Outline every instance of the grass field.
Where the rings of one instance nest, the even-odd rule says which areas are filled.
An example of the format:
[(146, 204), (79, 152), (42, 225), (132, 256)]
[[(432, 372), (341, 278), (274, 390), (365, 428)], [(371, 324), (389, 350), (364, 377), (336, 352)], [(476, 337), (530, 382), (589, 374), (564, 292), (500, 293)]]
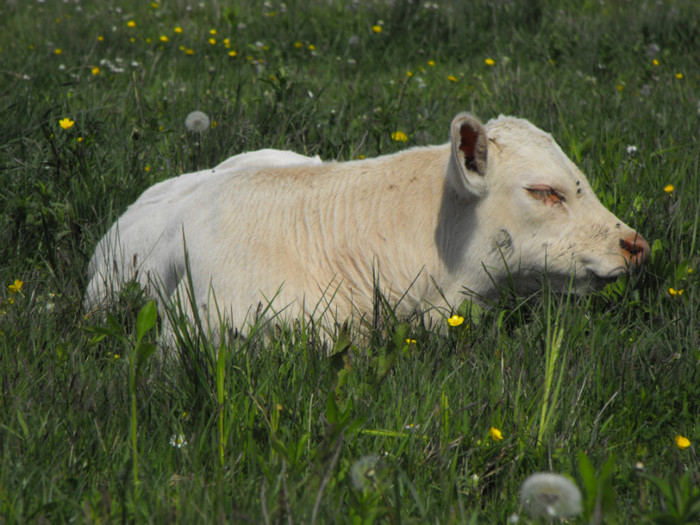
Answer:
[[(582, 513), (571, 523), (697, 523), (700, 518), (700, 471), (696, 447), (700, 437), (700, 8), (695, 1), (372, 1), (236, 2), (175, 0), (102, 2), (94, 0), (5, 1), (0, 4), (0, 210), (0, 522), (465, 523), (531, 522), (519, 499), (521, 482), (533, 472), (550, 471), (568, 475), (583, 491)], [(543, 293), (521, 298), (508, 293), (490, 310), (460, 306), (465, 323), (439, 331), (427, 329), (418, 319), (384, 318), (366, 341), (339, 336), (329, 357), (313, 327), (304, 322), (274, 328), (272, 337), (253, 337), (216, 348), (193, 329), (167, 364), (151, 353), (156, 342), (155, 313), (135, 289), (111, 311), (110, 324), (82, 310), (87, 262), (97, 241), (129, 203), (156, 181), (218, 163), (235, 153), (269, 147), (342, 160), (380, 155), (412, 146), (445, 142), (451, 117), (465, 109), (487, 120), (501, 113), (524, 117), (551, 133), (587, 175), (604, 205), (643, 234), (652, 246), (652, 258), (642, 275), (620, 280), (594, 296), (579, 298)], [(185, 116), (196, 109), (209, 114), (212, 126), (201, 135), (186, 132)]]

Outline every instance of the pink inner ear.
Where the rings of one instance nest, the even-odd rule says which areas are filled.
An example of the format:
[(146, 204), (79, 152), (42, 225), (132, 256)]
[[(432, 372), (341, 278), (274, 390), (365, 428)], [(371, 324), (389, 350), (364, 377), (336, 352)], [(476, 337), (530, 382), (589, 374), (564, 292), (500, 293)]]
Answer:
[(461, 139), (459, 149), (465, 154), (465, 164), (467, 168), (472, 171), (478, 171), (478, 168), (475, 157), (476, 144), (478, 137), (478, 132), (473, 128), (467, 124), (463, 124), (460, 128), (460, 135)]

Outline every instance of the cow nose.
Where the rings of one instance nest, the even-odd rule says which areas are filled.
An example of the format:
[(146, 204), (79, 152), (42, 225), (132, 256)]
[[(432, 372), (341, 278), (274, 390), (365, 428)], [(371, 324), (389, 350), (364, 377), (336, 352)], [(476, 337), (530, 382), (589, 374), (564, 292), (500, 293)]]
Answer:
[(636, 232), (624, 238), (620, 239), (620, 245), (624, 256), (631, 268), (636, 268), (642, 265), (648, 259), (650, 252), (650, 248), (648, 243), (643, 236)]

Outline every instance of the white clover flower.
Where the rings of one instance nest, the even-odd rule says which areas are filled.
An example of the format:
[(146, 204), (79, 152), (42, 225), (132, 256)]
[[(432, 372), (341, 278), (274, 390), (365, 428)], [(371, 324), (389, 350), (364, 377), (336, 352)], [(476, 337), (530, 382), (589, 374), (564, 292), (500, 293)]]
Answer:
[(576, 484), (567, 478), (558, 474), (550, 473), (537, 473), (528, 477), (521, 486), (520, 503), (532, 517), (544, 516), (549, 517), (570, 517), (582, 513), (581, 494)]
[(185, 125), (188, 131), (195, 133), (202, 133), (208, 129), (210, 125), (210, 120), (208, 116), (204, 113), (200, 111), (193, 111), (187, 115), (185, 121)]
[(350, 479), (354, 487), (358, 490), (363, 490), (371, 488), (373, 486), (376, 475), (376, 469), (379, 459), (376, 455), (366, 455), (357, 460), (352, 466), (350, 470)]
[(170, 438), (170, 445), (173, 447), (180, 449), (187, 446), (188, 442), (183, 434), (173, 434)]
[(631, 155), (635, 154), (638, 150), (637, 146), (633, 145), (628, 145), (626, 149), (626, 150), (629, 155)]

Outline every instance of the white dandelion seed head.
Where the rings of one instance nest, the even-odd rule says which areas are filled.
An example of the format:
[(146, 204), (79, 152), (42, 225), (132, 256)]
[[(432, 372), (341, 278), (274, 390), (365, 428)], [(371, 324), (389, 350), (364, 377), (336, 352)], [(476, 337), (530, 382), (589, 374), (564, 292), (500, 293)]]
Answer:
[(374, 455), (367, 455), (358, 459), (350, 468), (350, 479), (354, 487), (358, 490), (363, 490), (372, 488), (374, 480), (376, 477), (376, 468), (379, 461), (378, 457)]
[(207, 114), (201, 111), (193, 111), (187, 115), (185, 121), (185, 125), (188, 131), (195, 133), (202, 133), (208, 130), (210, 125), (210, 120)]
[(528, 477), (521, 486), (520, 503), (531, 517), (545, 516), (550, 517), (569, 517), (579, 515), (582, 511), (581, 494), (576, 484), (567, 478), (558, 474), (550, 473), (537, 473)]

